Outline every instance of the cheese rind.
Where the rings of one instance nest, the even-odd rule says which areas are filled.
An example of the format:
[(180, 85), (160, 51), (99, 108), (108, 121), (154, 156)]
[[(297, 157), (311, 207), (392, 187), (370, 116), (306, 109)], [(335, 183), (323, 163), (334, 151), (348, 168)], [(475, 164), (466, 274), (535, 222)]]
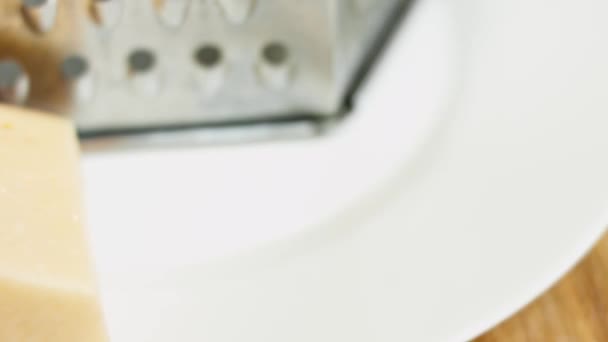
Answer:
[(92, 264), (87, 247), (87, 237), (82, 222), (82, 212), (78, 166), (79, 150), (72, 125), (64, 119), (13, 108), (0, 106), (0, 341), (57, 342), (99, 342), (108, 341), (103, 328), (102, 312), (97, 297), (97, 292)]

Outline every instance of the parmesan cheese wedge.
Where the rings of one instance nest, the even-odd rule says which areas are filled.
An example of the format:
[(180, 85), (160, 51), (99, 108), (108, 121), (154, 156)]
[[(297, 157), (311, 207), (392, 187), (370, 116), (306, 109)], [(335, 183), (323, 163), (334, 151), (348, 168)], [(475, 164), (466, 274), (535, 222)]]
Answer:
[(86, 233), (82, 224), (81, 189), (78, 162), (79, 149), (72, 126), (67, 120), (11, 107), (0, 106), (0, 342), (107, 342), (91, 259), (87, 246)]

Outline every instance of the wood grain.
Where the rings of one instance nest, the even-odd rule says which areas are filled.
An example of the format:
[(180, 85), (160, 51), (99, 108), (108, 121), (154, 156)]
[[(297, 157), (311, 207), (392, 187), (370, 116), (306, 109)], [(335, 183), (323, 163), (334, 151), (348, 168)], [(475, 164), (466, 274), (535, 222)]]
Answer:
[(493, 330), (475, 340), (475, 342), (503, 342), (507, 341), (520, 342), (540, 342), (544, 341), (567, 342), (603, 342), (608, 341), (608, 234), (578, 266), (549, 291), (512, 318), (503, 323)]

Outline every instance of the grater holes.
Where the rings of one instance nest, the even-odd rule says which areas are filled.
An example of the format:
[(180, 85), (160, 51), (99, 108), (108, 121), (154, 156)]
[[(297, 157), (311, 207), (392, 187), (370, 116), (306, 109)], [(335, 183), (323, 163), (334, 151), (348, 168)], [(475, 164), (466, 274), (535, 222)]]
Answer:
[(66, 79), (71, 80), (75, 80), (80, 78), (88, 72), (89, 68), (88, 61), (84, 58), (78, 55), (72, 55), (66, 58), (65, 58), (61, 65), (61, 70), (62, 74)]
[(129, 55), (128, 59), (128, 63), (130, 72), (135, 73), (140, 73), (147, 72), (153, 69), (156, 63), (156, 58), (155, 54), (151, 51), (147, 49), (140, 48), (135, 50)]
[(0, 87), (6, 87), (10, 86), (15, 83), (18, 78), (23, 75), (23, 70), (19, 64), (13, 61), (2, 61), (0, 64)]
[(89, 102), (94, 96), (95, 90), (96, 90), (92, 73), (88, 60), (80, 55), (74, 54), (65, 58), (61, 64), (60, 70), (63, 77), (72, 87), (75, 101), (80, 104)]
[(57, 13), (57, 0), (21, 0), (21, 6), (23, 18), (28, 26), (34, 31), (40, 33), (44, 33), (50, 31), (55, 24)]
[(217, 3), (220, 7), (225, 17), (230, 23), (238, 25), (243, 23), (250, 17), (256, 6), (257, 0), (217, 0)]
[(264, 47), (262, 51), (262, 56), (265, 61), (270, 64), (276, 66), (282, 65), (286, 63), (289, 58), (289, 51), (287, 47), (283, 43), (277, 42), (271, 42)]
[(172, 29), (176, 29), (182, 26), (185, 21), (191, 4), (191, 0), (152, 0), (154, 8), (158, 17), (159, 21), (166, 27)]
[(258, 76), (263, 84), (276, 90), (285, 88), (290, 83), (290, 79), (292, 75), (292, 69), (289, 62), (290, 54), (288, 47), (284, 44), (280, 42), (271, 42), (262, 47), (260, 61), (257, 67)]
[[(0, 11), (10, 14), (5, 57), (14, 55), (26, 72), (25, 78), (29, 80), (30, 91), (26, 102), (34, 106), (74, 116), (80, 129), (93, 131), (113, 128), (144, 127), (159, 125), (217, 122), (246, 119), (285, 118), (296, 114), (293, 108), (323, 116), (333, 114), (352, 73), (356, 71), (360, 52), (349, 46), (358, 45), (365, 50), (372, 33), (359, 32), (368, 27), (375, 37), (383, 17), (380, 13), (373, 18), (365, 12), (356, 12), (347, 7), (352, 3), (374, 3), (378, 0), (291, 1), (233, 0), (1, 0)], [(46, 18), (53, 24), (48, 31), (31, 25), (28, 15), (37, 26)], [(293, 30), (293, 22), (321, 23), (325, 25), (307, 25)], [(382, 0), (385, 11), (400, 0)], [(94, 97), (84, 106), (76, 102), (83, 97), (90, 97)], [(78, 55), (85, 58), (76, 62), (67, 60)], [(362, 21), (361, 25), (351, 27), (351, 21)], [(352, 36), (364, 36), (358, 44)], [(112, 112), (103, 107), (112, 102)], [(39, 63), (46, 55), (47, 63)]]
[(217, 45), (211, 44), (202, 46), (196, 50), (195, 55), (195, 61), (202, 67), (208, 68), (212, 68), (218, 66), (222, 62), (223, 58), (223, 54), (221, 49)]
[(225, 81), (225, 75), (226, 69), (222, 65), (224, 58), (223, 50), (216, 44), (206, 44), (199, 47), (194, 53), (194, 59), (200, 68), (193, 73), (195, 83), (202, 92), (200, 94), (208, 97), (214, 95), (223, 85)]
[(154, 52), (145, 48), (139, 48), (132, 51), (127, 58), (131, 87), (137, 94), (147, 97), (154, 97), (160, 94), (162, 85), (160, 71), (157, 67), (157, 58)]
[(11, 60), (0, 60), (0, 102), (3, 102), (13, 104), (23, 104), (27, 98), (29, 91), (29, 82), (28, 77), (24, 69), (18, 62)]
[(118, 25), (123, 13), (123, 0), (89, 0), (89, 14), (92, 21), (99, 27), (105, 29), (111, 29)]
[(46, 4), (47, 2), (47, 0), (23, 0), (23, 2), (22, 2), (25, 7), (29, 7), (31, 8), (35, 7), (39, 7)]

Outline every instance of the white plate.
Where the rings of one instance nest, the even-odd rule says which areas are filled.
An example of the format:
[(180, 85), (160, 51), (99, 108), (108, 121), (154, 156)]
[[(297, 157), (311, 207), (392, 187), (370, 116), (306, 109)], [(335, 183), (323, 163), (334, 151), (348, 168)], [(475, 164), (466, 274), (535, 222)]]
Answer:
[(209, 341), (214, 342), (342, 341), (462, 341), (482, 332), (521, 307), (563, 274), (595, 242), (608, 218), (608, 95), (608, 20), (608, 2), (595, 0), (420, 0), (361, 96), (356, 114), (332, 136), (317, 140), (235, 147), (190, 149), (86, 155), (85, 176), (92, 238), (113, 342)]

